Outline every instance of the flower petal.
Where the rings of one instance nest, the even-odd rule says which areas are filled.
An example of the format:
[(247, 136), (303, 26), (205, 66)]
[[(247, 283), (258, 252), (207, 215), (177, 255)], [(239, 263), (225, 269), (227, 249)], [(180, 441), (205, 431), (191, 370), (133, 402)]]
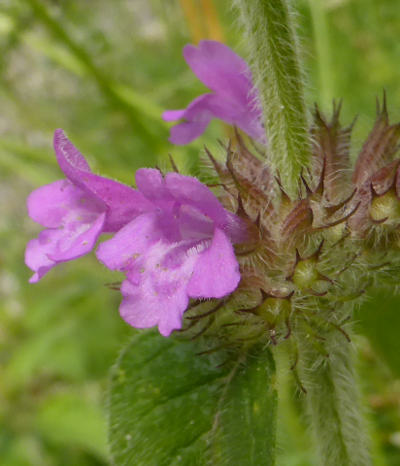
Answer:
[(160, 299), (153, 297), (149, 297), (146, 290), (141, 287), (136, 286), (126, 279), (122, 284), (121, 291), (124, 297), (120, 307), (120, 315), (127, 323), (136, 328), (140, 329), (153, 327), (157, 325), (161, 334), (167, 338), (173, 331), (182, 328), (182, 316), (188, 305), (189, 300), (184, 288), (180, 288), (179, 293), (176, 292), (172, 298)]
[(92, 223), (87, 223), (77, 222), (68, 224), (63, 228), (53, 228), (42, 231), (37, 238), (30, 241), (27, 246), (25, 254), (25, 262), (27, 266), (36, 272), (30, 279), (31, 283), (39, 281), (48, 271), (59, 263), (75, 259), (84, 255), (91, 251), (98, 238), (102, 231), (106, 214), (103, 212), (96, 217)]
[(111, 239), (100, 244), (96, 253), (97, 258), (107, 267), (112, 270), (127, 270), (135, 265), (135, 263), (142, 261), (142, 257), (147, 251), (150, 246), (160, 240), (164, 236), (158, 227), (157, 222), (157, 217), (155, 213), (141, 214), (115, 234)]
[(127, 279), (123, 284), (121, 290), (124, 297), (120, 307), (120, 313), (123, 319), (136, 328), (147, 328), (157, 325), (161, 334), (168, 337), (173, 330), (180, 329), (182, 325), (182, 316), (188, 305), (189, 301), (186, 288), (191, 276), (197, 258), (193, 255), (186, 254), (187, 244), (173, 245), (160, 241), (154, 245), (148, 250), (141, 269), (142, 276), (139, 283), (133, 283)]
[(170, 136), (168, 139), (172, 144), (179, 145), (185, 145), (191, 142), (196, 139), (203, 134), (207, 127), (210, 121), (204, 122), (196, 122), (198, 121), (188, 122), (187, 121), (176, 125), (170, 129)]
[(67, 180), (59, 180), (50, 184), (41, 187), (32, 192), (29, 196), (27, 202), (29, 216), (38, 223), (48, 228), (55, 228), (60, 226), (64, 223), (64, 219), (72, 212), (77, 216), (82, 216), (90, 212), (98, 214), (105, 210), (105, 206), (84, 191), (77, 187)]
[(192, 45), (186, 45), (183, 51), (184, 57), (190, 67), (197, 77), (209, 88), (219, 94), (226, 97), (246, 104), (252, 89), (251, 74), (246, 62), (236, 54), (227, 46), (216, 41), (208, 40), (200, 41), (198, 48)]
[(251, 99), (245, 102), (220, 93), (216, 94), (209, 93), (200, 96), (191, 102), (185, 110), (181, 111), (168, 111), (163, 114), (164, 120), (169, 121), (184, 119), (185, 121), (175, 126), (171, 130), (169, 141), (178, 145), (183, 145), (188, 143), (200, 136), (205, 130), (212, 119), (217, 118), (231, 125), (235, 125), (252, 137), (256, 139), (262, 139), (264, 136), (264, 131), (261, 124), (261, 111), (254, 104)]
[(54, 243), (51, 242), (51, 237), (47, 236), (56, 230), (45, 230), (39, 234), (39, 237), (28, 242), (25, 252), (25, 263), (29, 268), (35, 272), (28, 282), (32, 283), (36, 283), (52, 268), (56, 265), (56, 262), (48, 258), (47, 253), (53, 249)]
[(140, 192), (148, 199), (152, 201), (159, 200), (166, 201), (171, 200), (171, 197), (166, 189), (165, 184), (163, 177), (161, 173), (158, 169), (150, 168), (137, 169), (135, 177), (137, 187)]
[(187, 291), (190, 297), (220, 298), (234, 291), (240, 280), (239, 266), (235, 256), (233, 248), (228, 238), (218, 227), (215, 231), (211, 244), (208, 249), (201, 253), (195, 265), (193, 274), (188, 284)]
[(69, 180), (71, 180), (74, 184), (103, 202), (109, 209), (106, 221), (105, 230), (110, 232), (117, 231), (133, 218), (141, 213), (152, 209), (153, 205), (139, 192), (133, 189), (128, 186), (107, 178), (92, 173), (88, 165), (82, 155), (68, 139), (62, 130), (59, 129), (55, 131), (54, 140), (54, 146), (58, 162), (61, 168)]
[[(184, 119), (185, 121), (171, 128), (171, 131), (169, 141), (174, 144), (179, 145), (184, 145), (189, 143), (201, 135), (206, 129), (212, 118), (216, 117), (210, 105), (210, 97), (214, 94), (205, 94), (198, 97), (191, 102), (185, 110), (181, 111), (168, 111), (163, 114), (164, 120), (169, 121)], [(169, 118), (164, 118), (165, 114)], [(172, 118), (175, 114), (176, 118)]]
[(180, 206), (178, 218), (179, 230), (182, 239), (186, 240), (190, 239), (195, 240), (202, 240), (211, 238), (214, 230), (214, 222), (195, 207), (185, 204)]
[(180, 119), (183, 118), (186, 109), (181, 109), (183, 110), (170, 110), (164, 111), (162, 115), (162, 119), (165, 121), (175, 121)]
[(103, 212), (90, 222), (87, 219), (85, 222), (79, 221), (68, 223), (61, 232), (53, 252), (48, 253), (49, 258), (57, 262), (61, 262), (75, 259), (86, 254), (92, 250), (98, 238), (102, 232), (105, 221), (106, 213)]
[(165, 177), (166, 186), (170, 194), (182, 205), (187, 204), (196, 208), (201, 212), (213, 220), (218, 227), (223, 228), (227, 222), (227, 214), (222, 205), (210, 189), (195, 178), (175, 173), (168, 173)]

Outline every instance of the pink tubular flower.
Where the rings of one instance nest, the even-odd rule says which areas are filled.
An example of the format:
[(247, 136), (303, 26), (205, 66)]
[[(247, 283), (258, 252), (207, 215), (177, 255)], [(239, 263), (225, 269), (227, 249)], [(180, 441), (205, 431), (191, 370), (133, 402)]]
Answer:
[(160, 172), (154, 169), (139, 169), (136, 175), (136, 180), (139, 191), (154, 204), (154, 209), (138, 216), (123, 228), (111, 239), (101, 244), (97, 252), (98, 259), (111, 269), (125, 272), (126, 278), (121, 289), (124, 298), (120, 308), (121, 317), (136, 328), (146, 328), (158, 325), (160, 333), (165, 336), (182, 327), (182, 316), (188, 305), (190, 298), (220, 298), (234, 291), (240, 280), (239, 268), (231, 242), (241, 234), (241, 226), (235, 216), (226, 211), (211, 191), (195, 178), (174, 173), (167, 173), (164, 179)]
[(243, 240), (243, 228), (238, 217), (225, 209), (210, 190), (195, 178), (174, 173), (167, 173), (165, 179), (157, 169), (139, 169), (136, 175), (138, 190), (92, 173), (85, 159), (60, 130), (56, 130), (54, 140), (54, 145), (58, 163), (67, 178), (36, 189), (28, 198), (28, 210), (31, 218), (45, 227), (38, 237), (27, 244), (25, 259), (26, 264), (35, 272), (29, 282), (37, 282), (53, 267), (59, 263), (75, 259), (91, 251), (102, 232), (115, 233), (114, 237), (98, 246), (97, 256), (108, 268), (125, 272), (126, 278), (121, 289), (124, 298), (120, 308), (121, 316), (131, 325), (138, 328), (146, 328), (158, 325), (161, 334), (167, 336), (174, 330), (182, 327), (182, 316), (188, 305), (189, 298), (220, 298), (232, 292), (240, 281), (239, 267), (231, 243)]
[(151, 205), (140, 193), (125, 185), (92, 173), (85, 159), (66, 137), (62, 130), (56, 130), (54, 138), (54, 146), (58, 163), (67, 178), (42, 187), (32, 192), (28, 199), (28, 212), (31, 218), (46, 228), (39, 234), (38, 238), (31, 240), (27, 246), (25, 256), (25, 263), (35, 272), (29, 282), (37, 282), (53, 267), (59, 263), (71, 260), (83, 256), (92, 250), (101, 232), (113, 232), (117, 231), (134, 217), (149, 209)]
[(184, 46), (184, 57), (194, 73), (205, 85), (214, 92), (198, 96), (185, 110), (170, 110), (163, 113), (163, 120), (168, 121), (185, 120), (171, 129), (170, 142), (179, 145), (187, 144), (201, 135), (213, 118), (218, 118), (229, 124), (237, 126), (254, 139), (262, 140), (264, 136), (261, 118), (261, 111), (256, 101), (250, 71), (245, 61), (224, 44), (215, 41), (205, 40), (199, 42), (198, 48), (192, 45)]

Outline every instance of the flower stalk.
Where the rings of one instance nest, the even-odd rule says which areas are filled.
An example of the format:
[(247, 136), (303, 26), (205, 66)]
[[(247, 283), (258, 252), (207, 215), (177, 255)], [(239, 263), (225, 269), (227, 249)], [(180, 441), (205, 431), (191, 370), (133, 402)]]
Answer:
[(308, 416), (313, 430), (315, 442), (319, 453), (321, 466), (335, 466), (339, 465), (354, 466), (368, 466), (372, 465), (369, 449), (368, 438), (361, 414), (358, 385), (355, 375), (353, 349), (351, 343), (347, 342), (343, 334), (331, 332), (326, 334), (326, 338), (322, 346), (325, 354), (322, 353), (321, 349), (309, 343), (305, 337), (299, 341), (301, 355), (299, 359), (300, 365), (300, 377), (306, 394), (304, 398)]
[(309, 164), (310, 154), (306, 106), (304, 98), (303, 79), (297, 48), (297, 43), (293, 21), (293, 15), (287, 0), (236, 0), (250, 53), (250, 63), (255, 84), (258, 91), (264, 118), (266, 136), (268, 141), (267, 155), (272, 165), (280, 174), (282, 185), (289, 195), (293, 196), (297, 191), (301, 171)]

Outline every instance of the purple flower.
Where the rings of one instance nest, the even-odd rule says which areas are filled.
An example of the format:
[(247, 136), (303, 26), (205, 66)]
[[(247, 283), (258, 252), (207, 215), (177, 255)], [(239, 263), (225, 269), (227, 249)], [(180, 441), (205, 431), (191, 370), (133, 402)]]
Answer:
[(67, 178), (42, 187), (32, 192), (28, 199), (28, 211), (31, 218), (46, 228), (39, 234), (38, 238), (31, 240), (26, 247), (25, 262), (35, 272), (29, 282), (37, 282), (53, 267), (59, 263), (75, 259), (88, 253), (94, 246), (101, 232), (116, 232), (136, 216), (153, 206), (140, 193), (125, 185), (92, 173), (85, 159), (66, 137), (62, 130), (56, 130), (54, 138), (54, 146), (58, 163)]
[(157, 169), (140, 169), (136, 175), (137, 190), (92, 173), (85, 159), (60, 130), (56, 130), (54, 140), (54, 145), (58, 163), (67, 178), (36, 189), (28, 198), (28, 210), (31, 218), (45, 227), (38, 237), (28, 243), (25, 257), (27, 265), (35, 272), (29, 282), (37, 282), (53, 267), (59, 263), (75, 259), (91, 251), (102, 232), (115, 233), (114, 237), (98, 246), (97, 257), (110, 269), (123, 271), (127, 275), (121, 289), (124, 298), (120, 310), (122, 317), (131, 325), (138, 328), (146, 328), (158, 325), (161, 334), (168, 336), (173, 330), (181, 328), (182, 316), (188, 305), (190, 298), (220, 298), (232, 292), (240, 281), (239, 267), (231, 243), (242, 241), (245, 235), (243, 226), (238, 217), (225, 209), (210, 190), (196, 179), (175, 173), (167, 173), (165, 179)]
[(170, 142), (180, 145), (187, 144), (201, 135), (213, 118), (218, 118), (232, 125), (236, 125), (254, 139), (262, 140), (264, 136), (260, 110), (253, 87), (250, 71), (245, 61), (224, 44), (215, 41), (205, 40), (200, 42), (198, 48), (192, 45), (184, 46), (184, 57), (194, 73), (207, 86), (214, 92), (198, 96), (185, 110), (170, 110), (163, 113), (163, 119), (167, 121), (185, 120), (171, 129)]
[(137, 188), (147, 199), (153, 203), (155, 208), (138, 216), (123, 228), (111, 239), (101, 244), (98, 249), (97, 256), (108, 268), (125, 272), (126, 278), (121, 287), (123, 298), (120, 310), (122, 318), (136, 328), (146, 328), (158, 325), (160, 333), (165, 336), (182, 327), (182, 316), (188, 305), (190, 298), (220, 298), (234, 291), (240, 280), (239, 268), (231, 242), (237, 240), (242, 234), (242, 227), (237, 217), (226, 211), (211, 191), (195, 178), (174, 173), (167, 173), (164, 179), (160, 172), (154, 169), (139, 169), (136, 175)]

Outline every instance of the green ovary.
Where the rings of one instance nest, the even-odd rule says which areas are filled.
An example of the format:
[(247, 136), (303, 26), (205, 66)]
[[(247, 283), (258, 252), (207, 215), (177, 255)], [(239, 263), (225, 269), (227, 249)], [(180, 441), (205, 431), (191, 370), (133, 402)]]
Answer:
[(309, 259), (299, 261), (299, 262), (296, 266), (292, 279), (295, 285), (296, 285), (301, 289), (307, 289), (312, 287), (319, 279), (320, 275), (316, 267), (316, 261)]
[(370, 210), (370, 215), (373, 221), (383, 221), (385, 218), (387, 223), (391, 223), (400, 221), (400, 203), (396, 195), (393, 191), (390, 191), (385, 194), (381, 196), (376, 197), (372, 200)]

